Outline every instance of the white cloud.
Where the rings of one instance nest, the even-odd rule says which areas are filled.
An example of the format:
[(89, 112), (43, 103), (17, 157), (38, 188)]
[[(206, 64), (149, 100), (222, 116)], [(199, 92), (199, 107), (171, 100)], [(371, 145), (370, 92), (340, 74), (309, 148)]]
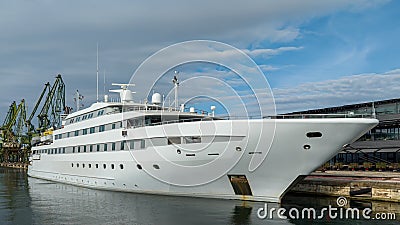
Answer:
[(400, 70), (396, 69), (382, 74), (366, 74), (347, 76), (334, 80), (330, 80), (318, 82), (312, 82), (299, 85), (295, 87), (283, 89), (284, 88), (275, 88), (273, 90), (278, 112), (280, 113), (313, 109), (359, 103), (364, 102), (381, 100), (395, 98), (399, 98), (400, 88)]

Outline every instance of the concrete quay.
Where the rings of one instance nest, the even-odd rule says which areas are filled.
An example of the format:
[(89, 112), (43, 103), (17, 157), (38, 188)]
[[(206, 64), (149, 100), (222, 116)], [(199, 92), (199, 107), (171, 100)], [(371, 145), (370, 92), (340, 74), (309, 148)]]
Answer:
[(354, 171), (326, 171), (324, 172), (315, 172), (311, 174), (292, 188), (289, 192), (318, 195), (335, 196), (343, 196), (349, 198), (355, 199), (376, 200), (383, 201), (400, 202), (400, 172), (376, 172)]

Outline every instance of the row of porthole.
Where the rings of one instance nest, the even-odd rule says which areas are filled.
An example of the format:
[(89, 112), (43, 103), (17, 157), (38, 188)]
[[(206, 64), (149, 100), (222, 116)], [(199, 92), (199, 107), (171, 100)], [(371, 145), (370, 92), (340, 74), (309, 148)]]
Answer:
[[(71, 167), (77, 166), (75, 167), (78, 168), (80, 167), (80, 164), (79, 163), (73, 164), (75, 163), (71, 163)], [(119, 167), (121, 170), (124, 169), (124, 165), (122, 164), (120, 164)], [(115, 165), (113, 164), (111, 164), (111, 169), (115, 169)], [(105, 164), (103, 164), (103, 168), (106, 169), (107, 167), (107, 165)], [(92, 168), (92, 164), (88, 164), (88, 168)], [(95, 164), (95, 168), (99, 168), (99, 164)], [(85, 163), (82, 163), (82, 168), (85, 168)]]
[[(71, 163), (71, 167), (77, 166), (75, 167), (78, 168), (80, 167), (80, 164), (79, 163), (73, 164), (75, 163)], [(159, 165), (155, 164), (153, 166), (154, 169), (160, 169)], [(137, 168), (140, 170), (142, 170), (143, 169), (141, 165), (139, 164), (137, 164)], [(124, 165), (122, 164), (119, 165), (119, 166), (121, 170), (124, 169)], [(111, 164), (111, 169), (115, 169), (115, 165), (113, 164)], [(107, 168), (107, 164), (103, 164), (103, 168), (105, 169)], [(92, 164), (88, 164), (88, 168), (92, 168)], [(82, 163), (82, 168), (85, 168), (85, 163)], [(99, 168), (99, 164), (95, 164), (95, 167), (98, 168)]]

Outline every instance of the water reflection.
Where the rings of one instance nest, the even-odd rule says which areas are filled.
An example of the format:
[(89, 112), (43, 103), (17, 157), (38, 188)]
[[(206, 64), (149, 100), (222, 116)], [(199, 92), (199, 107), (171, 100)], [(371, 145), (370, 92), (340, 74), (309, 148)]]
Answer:
[(29, 193), (32, 199), (31, 205), (34, 216), (33, 221), (36, 223), (49, 223), (74, 224), (78, 223), (83, 224), (92, 224), (96, 223), (107, 224), (187, 224), (266, 224), (265, 222), (258, 219), (256, 214), (253, 213), (253, 208), (260, 204), (237, 201), (230, 201), (214, 199), (191, 198), (125, 193), (95, 190), (68, 185), (50, 182), (32, 178), (28, 178), (29, 184)]

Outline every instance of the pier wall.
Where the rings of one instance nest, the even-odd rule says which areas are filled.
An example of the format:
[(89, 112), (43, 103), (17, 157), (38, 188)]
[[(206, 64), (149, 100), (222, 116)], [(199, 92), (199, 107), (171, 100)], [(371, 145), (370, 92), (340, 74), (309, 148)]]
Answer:
[(371, 172), (357, 173), (352, 172), (350, 173), (330, 172), (332, 173), (313, 173), (302, 181), (293, 187), (289, 192), (318, 195), (335, 196), (343, 196), (348, 198), (361, 199), (376, 200), (383, 201), (400, 202), (400, 173), (369, 173)]

